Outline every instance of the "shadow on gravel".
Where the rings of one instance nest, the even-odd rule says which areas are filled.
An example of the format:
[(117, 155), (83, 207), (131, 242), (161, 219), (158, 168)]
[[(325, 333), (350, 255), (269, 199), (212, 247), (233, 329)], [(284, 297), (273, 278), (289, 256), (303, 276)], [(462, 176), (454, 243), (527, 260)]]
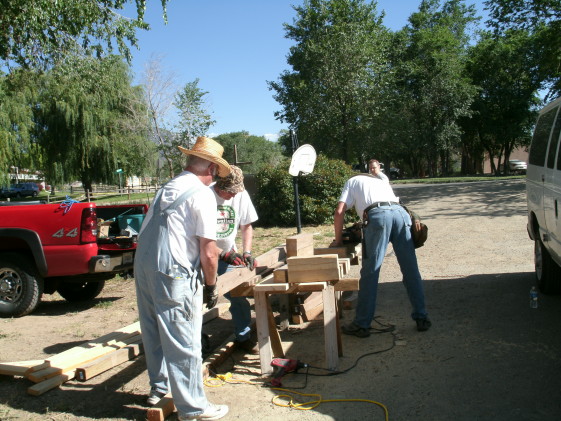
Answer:
[[(412, 202), (428, 203), (432, 201), (437, 202), (440, 206), (431, 206), (440, 210), (431, 213), (430, 219), (442, 217), (450, 219), (476, 215), (485, 216), (492, 218), (526, 214), (526, 206), (520, 206), (521, 202), (525, 204), (526, 200), (525, 180), (507, 180), (503, 181), (441, 184), (411, 186), (405, 185), (393, 185), (394, 191), (406, 205)], [(461, 201), (465, 199), (466, 195), (469, 199), (462, 210), (458, 211), (456, 197)]]
[(50, 301), (42, 301), (38, 307), (33, 313), (33, 316), (52, 316), (65, 315), (73, 313), (80, 312), (90, 309), (96, 306), (103, 305), (103, 303), (112, 303), (117, 301), (124, 297), (99, 297), (94, 299), (76, 302), (70, 302), (63, 299)]

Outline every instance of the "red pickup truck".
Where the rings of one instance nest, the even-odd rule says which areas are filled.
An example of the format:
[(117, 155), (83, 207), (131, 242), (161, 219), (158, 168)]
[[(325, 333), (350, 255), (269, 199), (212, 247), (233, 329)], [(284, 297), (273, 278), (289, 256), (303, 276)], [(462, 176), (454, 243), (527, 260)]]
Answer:
[(39, 304), (42, 294), (51, 294), (56, 291), (68, 301), (81, 301), (95, 298), (102, 290), (106, 280), (132, 269), (138, 231), (148, 208), (145, 204), (98, 206), (94, 203), (68, 201), (58, 204), (0, 202), (0, 317), (19, 317), (33, 312)]

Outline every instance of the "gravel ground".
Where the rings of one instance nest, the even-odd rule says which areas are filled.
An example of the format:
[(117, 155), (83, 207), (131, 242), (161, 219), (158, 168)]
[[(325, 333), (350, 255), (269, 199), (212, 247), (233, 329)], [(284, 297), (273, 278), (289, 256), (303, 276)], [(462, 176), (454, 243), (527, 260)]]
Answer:
[[(395, 186), (396, 194), (423, 218), (429, 228), (429, 240), (417, 253), (425, 288), (428, 310), (434, 326), (427, 332), (419, 333), (409, 316), (410, 308), (395, 257), (390, 248), (382, 269), (375, 326), (379, 331), (365, 339), (343, 336), (343, 354), (339, 368), (344, 374), (324, 376), (323, 335), (321, 320), (291, 327), (280, 333), (287, 356), (303, 361), (315, 367), (284, 378), (283, 387), (294, 392), (321, 395), (322, 402), (309, 411), (275, 405), (271, 399), (280, 392), (264, 387), (260, 377), (258, 357), (236, 353), (219, 369), (223, 373), (231, 372), (238, 383), (226, 383), (206, 388), (210, 401), (229, 404), (230, 412), (224, 420), (384, 420), (384, 410), (376, 402), (386, 407), (391, 420), (561, 420), (561, 297), (539, 295), (539, 309), (529, 309), (529, 290), (534, 283), (533, 246), (526, 233), (526, 204), (524, 180), (456, 184), (412, 186)], [(143, 420), (147, 414), (143, 404), (148, 387), (144, 361), (141, 357), (84, 383), (72, 381), (39, 397), (28, 396), (25, 391), (30, 384), (26, 379), (0, 376), (0, 420)], [(0, 319), (0, 361), (40, 359), (134, 322), (136, 317), (133, 281), (110, 282), (97, 304), (71, 305), (54, 296), (41, 304), (37, 313), (20, 319)], [(212, 345), (221, 344), (229, 330), (228, 314), (204, 327), (212, 333)], [(318, 397), (293, 395), (295, 400), (302, 402), (318, 401)], [(355, 310), (344, 310), (343, 323), (352, 319)]]

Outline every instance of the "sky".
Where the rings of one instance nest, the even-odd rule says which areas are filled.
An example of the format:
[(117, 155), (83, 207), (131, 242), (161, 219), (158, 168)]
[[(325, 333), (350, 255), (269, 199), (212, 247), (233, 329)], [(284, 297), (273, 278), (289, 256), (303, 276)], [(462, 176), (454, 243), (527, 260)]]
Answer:
[[(277, 140), (279, 131), (290, 128), (274, 118), (274, 113), (281, 109), (268, 87), (267, 81), (277, 81), (284, 70), (291, 70), (286, 61), (292, 41), (285, 38), (284, 23), (292, 24), (296, 13), (291, 5), (302, 6), (304, 0), (168, 0), (168, 24), (163, 23), (161, 6), (159, 0), (149, 0), (147, 4), (145, 19), (151, 26), (151, 30), (138, 32), (139, 49), (132, 48), (132, 68), (136, 84), (140, 83), (147, 63), (158, 57), (163, 72), (169, 74), (174, 73), (178, 88), (199, 78), (198, 87), (205, 92), (205, 106), (217, 124), (210, 127), (208, 135), (213, 136), (230, 132), (247, 131), (250, 135), (263, 136), (270, 140)], [(407, 24), (408, 17), (417, 10), (421, 0), (378, 0), (378, 11), (385, 11), (384, 24), (392, 30), (398, 30)], [(475, 4), (479, 14), (484, 15), (483, 0), (467, 0), (465, 4)]]

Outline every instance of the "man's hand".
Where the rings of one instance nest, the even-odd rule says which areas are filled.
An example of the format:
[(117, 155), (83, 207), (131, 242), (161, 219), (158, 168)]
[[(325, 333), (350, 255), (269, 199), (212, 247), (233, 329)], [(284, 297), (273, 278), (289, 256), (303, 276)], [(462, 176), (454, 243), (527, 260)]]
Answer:
[(253, 258), (250, 252), (244, 252), (243, 255), (243, 259), (246, 266), (251, 270), (252, 270), (257, 266), (257, 262), (254, 257)]
[(229, 252), (223, 251), (220, 254), (219, 258), (230, 265), (235, 266), (245, 266), (243, 256), (240, 254), (235, 252), (233, 248)]
[(212, 285), (205, 285), (204, 290), (206, 301), (206, 305), (207, 309), (211, 309), (216, 306), (218, 299), (218, 294), (216, 290), (216, 284)]

